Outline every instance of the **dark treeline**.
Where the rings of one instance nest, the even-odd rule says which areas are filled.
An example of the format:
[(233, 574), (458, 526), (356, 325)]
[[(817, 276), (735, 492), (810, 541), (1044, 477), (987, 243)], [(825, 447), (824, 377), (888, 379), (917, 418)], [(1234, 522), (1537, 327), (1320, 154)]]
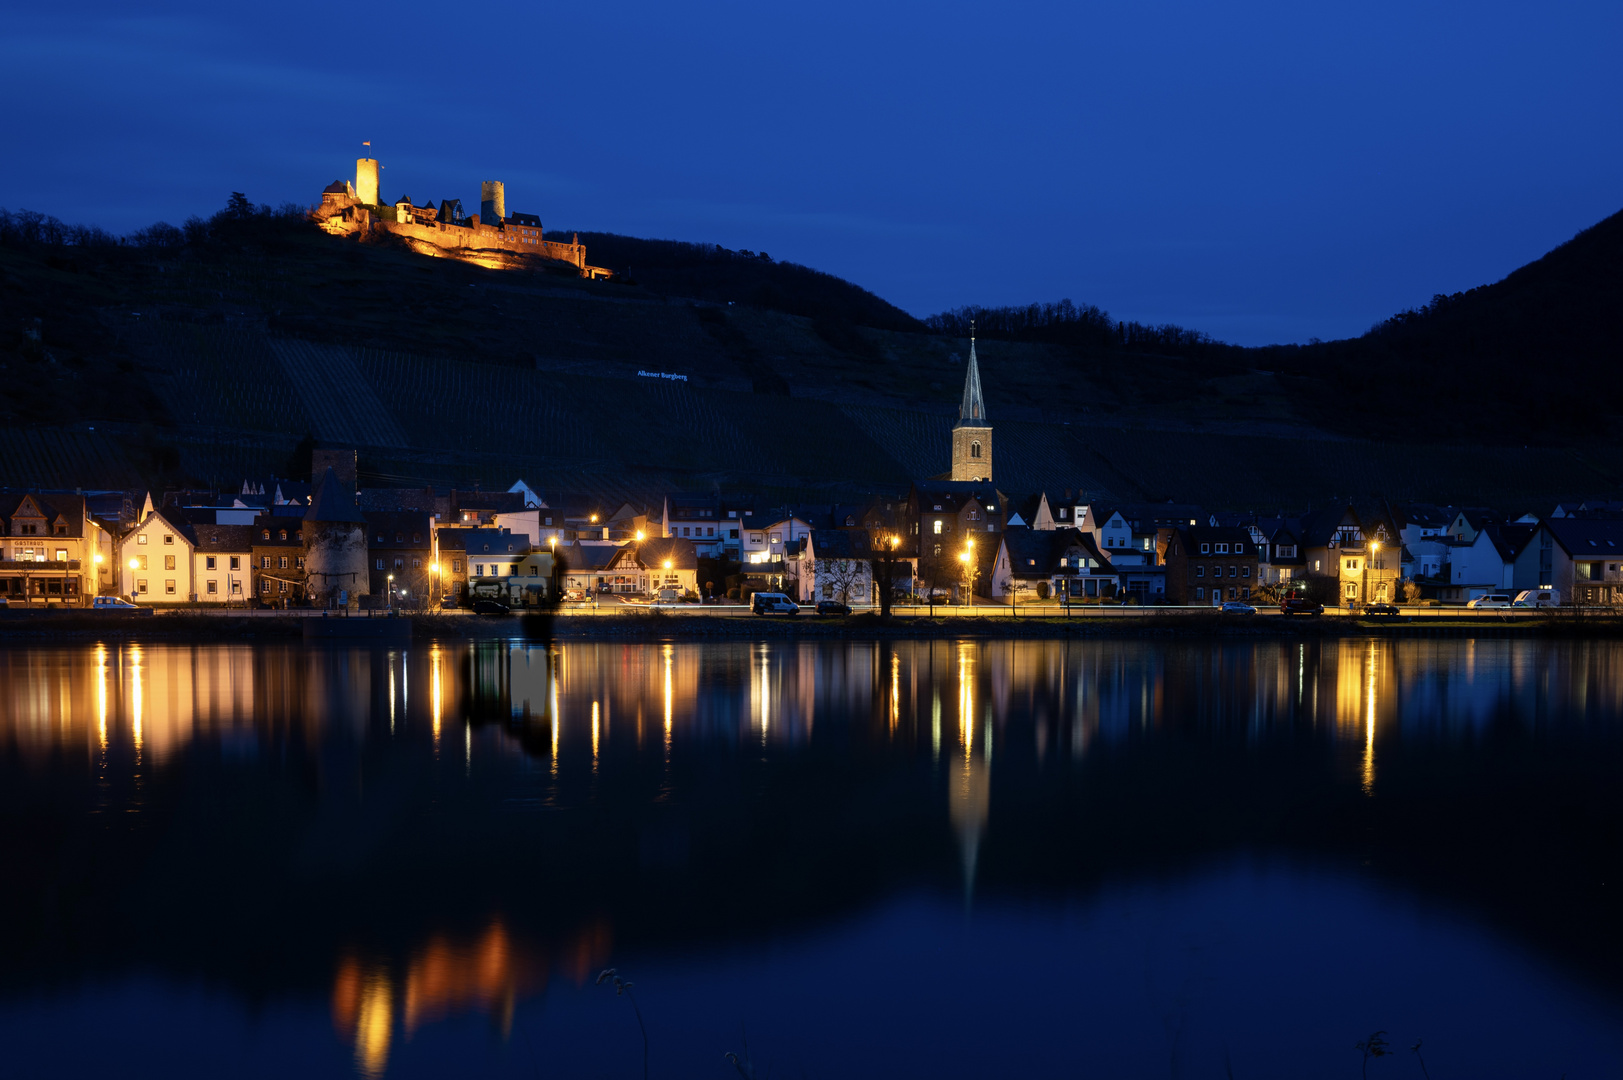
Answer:
[[(650, 292), (724, 304), (730, 302), (779, 311), (833, 326), (845, 324), (906, 332), (919, 332), (921, 324), (912, 316), (870, 292), (836, 276), (795, 263), (774, 260), (768, 253), (729, 249), (713, 244), (641, 239), (615, 234), (583, 231), (578, 234), (592, 264), (606, 267)], [(568, 236), (569, 230), (547, 230), (550, 237)]]
[(1156, 326), (1116, 320), (1096, 305), (1077, 305), (1068, 298), (1055, 303), (1035, 303), (1023, 306), (988, 307), (968, 306), (933, 315), (922, 321), (934, 333), (957, 337), (969, 337), (972, 323), (976, 334), (987, 339), (1058, 344), (1091, 352), (1120, 351), (1170, 354), (1184, 356), (1238, 352), (1240, 348), (1215, 340), (1205, 333), (1170, 324)]
[(278, 207), (254, 204), (241, 192), (233, 192), (224, 208), (206, 219), (193, 215), (179, 227), (163, 221), (121, 236), (95, 226), (67, 224), (54, 217), (26, 209), (13, 212), (0, 207), (0, 246), (27, 250), (50, 249), (101, 249), (128, 248), (177, 250), (188, 247), (203, 247), (212, 243), (262, 241), (308, 228), (309, 209), (288, 202)]

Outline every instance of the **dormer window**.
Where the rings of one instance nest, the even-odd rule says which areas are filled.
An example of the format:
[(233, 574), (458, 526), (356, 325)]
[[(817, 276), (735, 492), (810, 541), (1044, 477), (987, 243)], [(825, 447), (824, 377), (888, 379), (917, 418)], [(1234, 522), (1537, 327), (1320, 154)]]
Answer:
[(1227, 554), (1229, 545), (1226, 543), (1217, 543), (1215, 546), (1215, 552), (1218, 554)]
[(421, 534), (414, 532), (413, 535), (413, 543), (417, 544), (421, 543)]
[(268, 541), (271, 535), (269, 529), (263, 529), (262, 532), (262, 539)]
[(1207, 542), (1200, 545), (1200, 550), (1202, 555), (1210, 554), (1210, 546)]
[(283, 541), (287, 540), (287, 531), (283, 529), (279, 531), (279, 539)]

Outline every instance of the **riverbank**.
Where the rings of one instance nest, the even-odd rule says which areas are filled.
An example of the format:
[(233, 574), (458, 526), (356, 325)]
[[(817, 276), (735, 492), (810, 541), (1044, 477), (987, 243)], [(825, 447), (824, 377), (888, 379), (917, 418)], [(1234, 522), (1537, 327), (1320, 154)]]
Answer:
[(906, 616), (885, 621), (870, 612), (842, 618), (767, 618), (702, 616), (643, 611), (618, 615), (574, 616), (566, 613), (484, 618), (459, 613), (345, 618), (282, 614), (167, 612), (150, 615), (118, 615), (78, 611), (12, 612), (0, 615), (0, 641), (155, 640), (245, 642), (307, 639), (312, 620), (320, 620), (321, 638), (335, 644), (379, 639), (376, 630), (397, 630), (399, 639), (672, 640), (1028, 638), (1037, 639), (1132, 638), (1312, 639), (1361, 636), (1459, 638), (1551, 637), (1574, 638), (1623, 638), (1623, 617), (1607, 615), (1480, 616), (1375, 619), (1335, 616), (1289, 618), (1277, 616), (1239, 617), (1188, 610), (1142, 614), (1060, 618), (1003, 615), (938, 617)]

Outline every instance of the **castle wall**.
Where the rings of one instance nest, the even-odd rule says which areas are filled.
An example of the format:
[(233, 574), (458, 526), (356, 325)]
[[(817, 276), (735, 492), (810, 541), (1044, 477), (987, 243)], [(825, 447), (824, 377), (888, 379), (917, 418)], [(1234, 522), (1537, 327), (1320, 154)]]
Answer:
[(435, 220), (427, 212), (422, 219), (403, 205), (378, 207), (375, 215), (357, 191), (355, 198), (325, 192), (318, 218), (324, 230), (336, 235), (345, 235), (377, 228), (448, 251), (469, 254), (482, 251), (499, 251), (515, 254), (531, 254), (566, 262), (578, 268), (584, 277), (609, 277), (609, 271), (587, 265), (585, 245), (544, 240), (542, 229), (508, 224), (506, 228), (486, 223), (483, 214), (471, 219), (469, 225), (457, 225)]

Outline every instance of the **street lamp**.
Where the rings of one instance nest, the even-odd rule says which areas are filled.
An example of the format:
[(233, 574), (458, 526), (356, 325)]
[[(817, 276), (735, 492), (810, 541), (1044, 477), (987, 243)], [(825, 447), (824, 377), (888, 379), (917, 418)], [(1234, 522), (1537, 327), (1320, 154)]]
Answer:
[(641, 543), (645, 538), (645, 534), (643, 530), (637, 530), (635, 535), (637, 542)]
[(129, 569), (134, 570), (139, 569), (139, 561), (135, 558), (131, 558), (128, 563)]
[(393, 583), (394, 579), (393, 573), (387, 575), (387, 592), (388, 606), (392, 611), (392, 604), (394, 593)]

